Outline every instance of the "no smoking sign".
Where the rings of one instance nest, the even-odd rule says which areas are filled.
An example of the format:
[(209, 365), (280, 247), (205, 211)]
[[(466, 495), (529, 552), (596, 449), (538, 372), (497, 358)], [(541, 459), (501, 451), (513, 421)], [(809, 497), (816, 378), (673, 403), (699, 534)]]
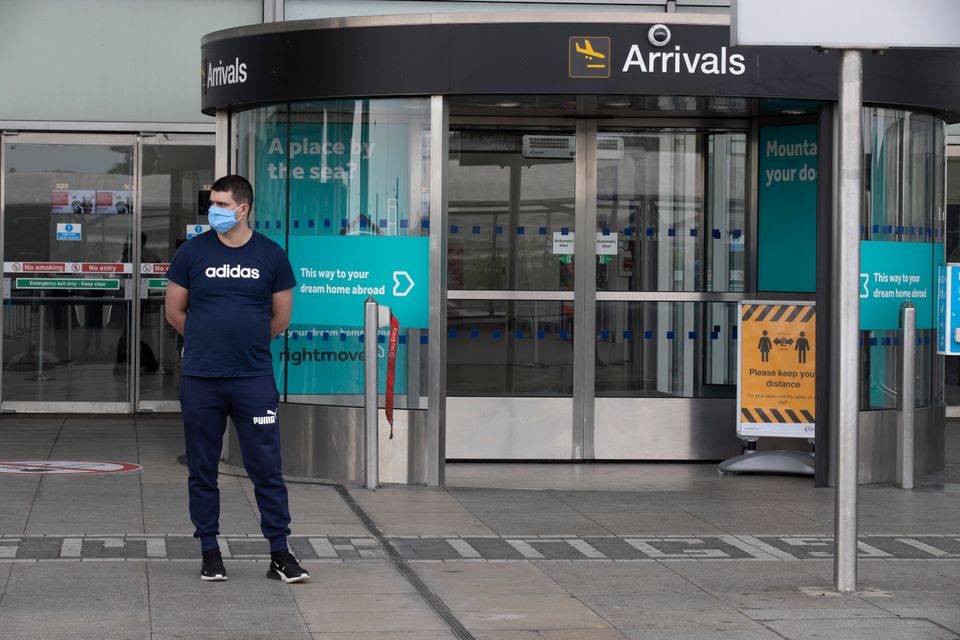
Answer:
[(49, 475), (88, 474), (99, 474), (136, 471), (142, 469), (141, 465), (130, 463), (94, 461), (58, 460), (22, 460), (4, 461), (0, 460), (0, 474)]

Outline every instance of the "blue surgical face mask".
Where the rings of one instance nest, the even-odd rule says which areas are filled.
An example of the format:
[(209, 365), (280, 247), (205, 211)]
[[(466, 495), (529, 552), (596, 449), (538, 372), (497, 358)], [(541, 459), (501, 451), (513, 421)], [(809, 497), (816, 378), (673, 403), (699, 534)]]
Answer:
[(210, 224), (213, 229), (220, 233), (227, 233), (237, 224), (236, 211), (231, 210), (211, 205), (208, 210), (208, 219)]

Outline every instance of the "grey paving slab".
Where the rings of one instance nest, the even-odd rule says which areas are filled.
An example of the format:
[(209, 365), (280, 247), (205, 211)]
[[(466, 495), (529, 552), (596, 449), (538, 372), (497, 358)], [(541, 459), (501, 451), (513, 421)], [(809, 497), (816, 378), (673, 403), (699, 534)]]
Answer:
[(474, 634), (477, 640), (623, 640), (627, 639), (619, 630), (609, 628), (601, 629), (546, 629), (533, 631), (529, 630), (484, 630), (478, 631)]
[(690, 515), (702, 520), (719, 529), (726, 531), (743, 531), (757, 534), (766, 533), (777, 533), (785, 531), (826, 531), (824, 523), (769, 502), (756, 502), (748, 500), (734, 502), (729, 500), (718, 501), (706, 495), (696, 500), (678, 501), (675, 505)]
[[(723, 534), (724, 530), (696, 516), (686, 513), (679, 509), (675, 509), (668, 513), (638, 513), (634, 512), (626, 513), (593, 513), (587, 514), (590, 519), (605, 531), (617, 535), (648, 535), (671, 534), (679, 532), (694, 534)], [(591, 535), (587, 533), (582, 535)]]
[(639, 595), (662, 594), (670, 598), (679, 599), (703, 592), (695, 584), (664, 565), (653, 562), (614, 564), (605, 563), (591, 564), (557, 563), (539, 562), (536, 566), (561, 588), (581, 598), (587, 598), (592, 595), (608, 596), (621, 595)]
[(718, 604), (710, 604), (695, 598), (692, 602), (673, 602), (671, 607), (666, 606), (658, 608), (623, 608), (615, 606), (599, 606), (591, 605), (598, 614), (618, 628), (681, 631), (693, 632), (701, 630), (720, 631), (745, 630), (762, 631), (765, 627), (731, 607)]
[[(279, 634), (267, 632), (259, 632), (249, 633), (232, 630), (227, 632), (213, 633), (202, 633), (178, 631), (174, 632), (154, 632), (149, 636), (150, 640), (276, 640)], [(303, 632), (288, 632), (283, 633), (283, 640), (314, 640), (310, 633)]]
[(534, 629), (539, 630), (578, 630), (582, 629), (601, 630), (613, 627), (584, 605), (580, 610), (571, 613), (540, 610), (511, 610), (507, 612), (498, 610), (488, 611), (456, 611), (458, 619), (471, 631), (494, 630)]
[(117, 629), (112, 629), (105, 631), (81, 631), (77, 630), (67, 631), (58, 631), (54, 630), (17, 632), (0, 630), (0, 640), (152, 640), (156, 637), (151, 635), (148, 628), (123, 630)]
[(104, 562), (80, 563), (76, 562), (50, 563), (7, 563), (11, 570), (6, 583), (6, 593), (14, 595), (54, 594), (60, 592), (82, 595), (85, 591), (103, 588), (136, 592), (147, 592), (146, 571), (144, 563)]
[(289, 585), (265, 578), (268, 563), (246, 562), (232, 563), (228, 568), (229, 581), (210, 583), (199, 581), (199, 566), (183, 562), (147, 564), (152, 631), (157, 634), (194, 633), (205, 628), (238, 635), (245, 634), (304, 634), (308, 631), (298, 611)]
[(357, 517), (336, 491), (334, 487), (320, 485), (288, 483), (288, 492), (290, 507), (294, 525), (307, 524), (360, 524)]
[(419, 564), (416, 568), (418, 573), (427, 585), (442, 598), (455, 597), (470, 593), (476, 594), (495, 593), (516, 595), (523, 594), (543, 595), (548, 594), (566, 595), (566, 590), (534, 564), (528, 563), (473, 563), (464, 561), (439, 564)]
[(410, 632), (448, 632), (448, 626), (431, 611), (387, 611), (365, 612), (361, 617), (353, 612), (303, 612), (311, 632), (338, 633), (376, 632), (381, 633)]
[(543, 534), (556, 535), (603, 535), (612, 533), (609, 529), (586, 517), (571, 510), (569, 513), (542, 513), (522, 511), (516, 512), (475, 512), (479, 519), (494, 532), (503, 535), (510, 536), (539, 535)]
[(811, 575), (798, 566), (787, 563), (754, 562), (750, 563), (698, 563), (666, 561), (663, 563), (696, 586), (712, 594), (739, 609), (833, 609), (842, 608), (851, 610), (862, 609), (874, 609), (873, 605), (859, 597), (851, 595), (832, 598), (820, 597), (819, 593), (833, 589), (830, 582)]
[(783, 640), (783, 636), (773, 631), (767, 629), (757, 630), (723, 630), (701, 629), (696, 630), (686, 629), (674, 630), (652, 629), (623, 629), (624, 634), (632, 640)]
[(299, 602), (305, 603), (322, 600), (329, 593), (353, 595), (388, 594), (415, 594), (415, 590), (388, 562), (380, 561), (352, 564), (329, 563), (305, 561), (304, 566), (312, 574), (310, 583), (297, 585), (298, 589), (292, 593)]
[(0, 561), (0, 599), (5, 591), (9, 576), (15, 563)]
[(312, 634), (312, 640), (455, 640), (456, 636), (452, 632), (439, 630), (432, 631), (426, 630), (418, 631), (361, 632), (341, 632), (333, 633), (321, 632)]
[(960, 606), (955, 602), (946, 606), (937, 607), (931, 606), (906, 607), (894, 606), (885, 607), (894, 615), (905, 618), (929, 620), (931, 622), (960, 635)]
[(117, 563), (92, 563), (88, 566), (72, 564), (49, 563), (45, 564), (16, 565), (9, 579), (0, 608), (0, 629), (9, 634), (29, 634), (41, 629), (52, 637), (58, 634), (76, 637), (139, 637), (144, 629), (149, 629), (146, 582), (143, 578), (144, 567)]
[(394, 521), (377, 521), (377, 524), (385, 534), (399, 536), (432, 534), (439, 535), (466, 536), (481, 536), (495, 534), (494, 530), (479, 518), (473, 515), (467, 515), (455, 517), (449, 517), (442, 514), (419, 514), (420, 518), (414, 517), (418, 514), (412, 514), (407, 517), (401, 517)]
[(956, 640), (957, 634), (927, 620), (919, 619), (861, 619), (852, 620), (796, 620), (772, 621), (767, 623), (769, 627), (789, 640), (801, 640), (825, 638), (841, 638), (845, 640), (902, 640), (906, 638), (913, 640)]

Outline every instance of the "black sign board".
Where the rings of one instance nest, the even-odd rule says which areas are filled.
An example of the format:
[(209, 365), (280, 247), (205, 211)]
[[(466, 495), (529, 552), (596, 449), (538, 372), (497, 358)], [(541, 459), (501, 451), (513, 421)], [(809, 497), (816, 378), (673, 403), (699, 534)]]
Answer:
[[(501, 23), (427, 24), (331, 28), (314, 21), (229, 30), (206, 37), (202, 48), (202, 110), (211, 115), (217, 108), (238, 108), (290, 101), (351, 97), (478, 94), (602, 94), (718, 96), (836, 100), (838, 96), (838, 55), (793, 47), (731, 47), (728, 26), (679, 24), (671, 25), (608, 23)], [(891, 50), (880, 56), (868, 54), (864, 59), (864, 102), (940, 111), (953, 120), (960, 120), (960, 50)]]

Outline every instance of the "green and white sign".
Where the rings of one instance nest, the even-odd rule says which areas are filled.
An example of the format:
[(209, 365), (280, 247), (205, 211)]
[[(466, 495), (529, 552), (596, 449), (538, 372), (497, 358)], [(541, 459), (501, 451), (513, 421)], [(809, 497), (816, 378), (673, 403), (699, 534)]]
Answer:
[(39, 279), (25, 278), (16, 278), (15, 283), (16, 289), (37, 289), (60, 290), (120, 290), (120, 281), (116, 279), (95, 279), (91, 278), (61, 279), (53, 279), (43, 278)]
[(149, 278), (151, 279), (146, 279), (147, 287), (150, 290), (165, 290), (167, 287), (167, 278)]
[(758, 289), (762, 291), (814, 292), (816, 281), (816, 211), (817, 189), (817, 125), (794, 125), (788, 126), (764, 127), (760, 128), (759, 171), (758, 282)]
[(935, 290), (934, 267), (934, 245), (930, 243), (875, 241), (862, 241), (860, 247), (860, 330), (895, 330), (899, 328), (899, 310), (903, 302), (909, 301), (916, 306), (916, 329), (934, 329), (934, 300)]
[(294, 290), (293, 323), (352, 326), (363, 326), (363, 302), (371, 295), (381, 304), (389, 306), (403, 328), (424, 328), (428, 326), (429, 281), (429, 238), (416, 236), (383, 237), (371, 236), (291, 236), (288, 241), (291, 262), (299, 284)]

